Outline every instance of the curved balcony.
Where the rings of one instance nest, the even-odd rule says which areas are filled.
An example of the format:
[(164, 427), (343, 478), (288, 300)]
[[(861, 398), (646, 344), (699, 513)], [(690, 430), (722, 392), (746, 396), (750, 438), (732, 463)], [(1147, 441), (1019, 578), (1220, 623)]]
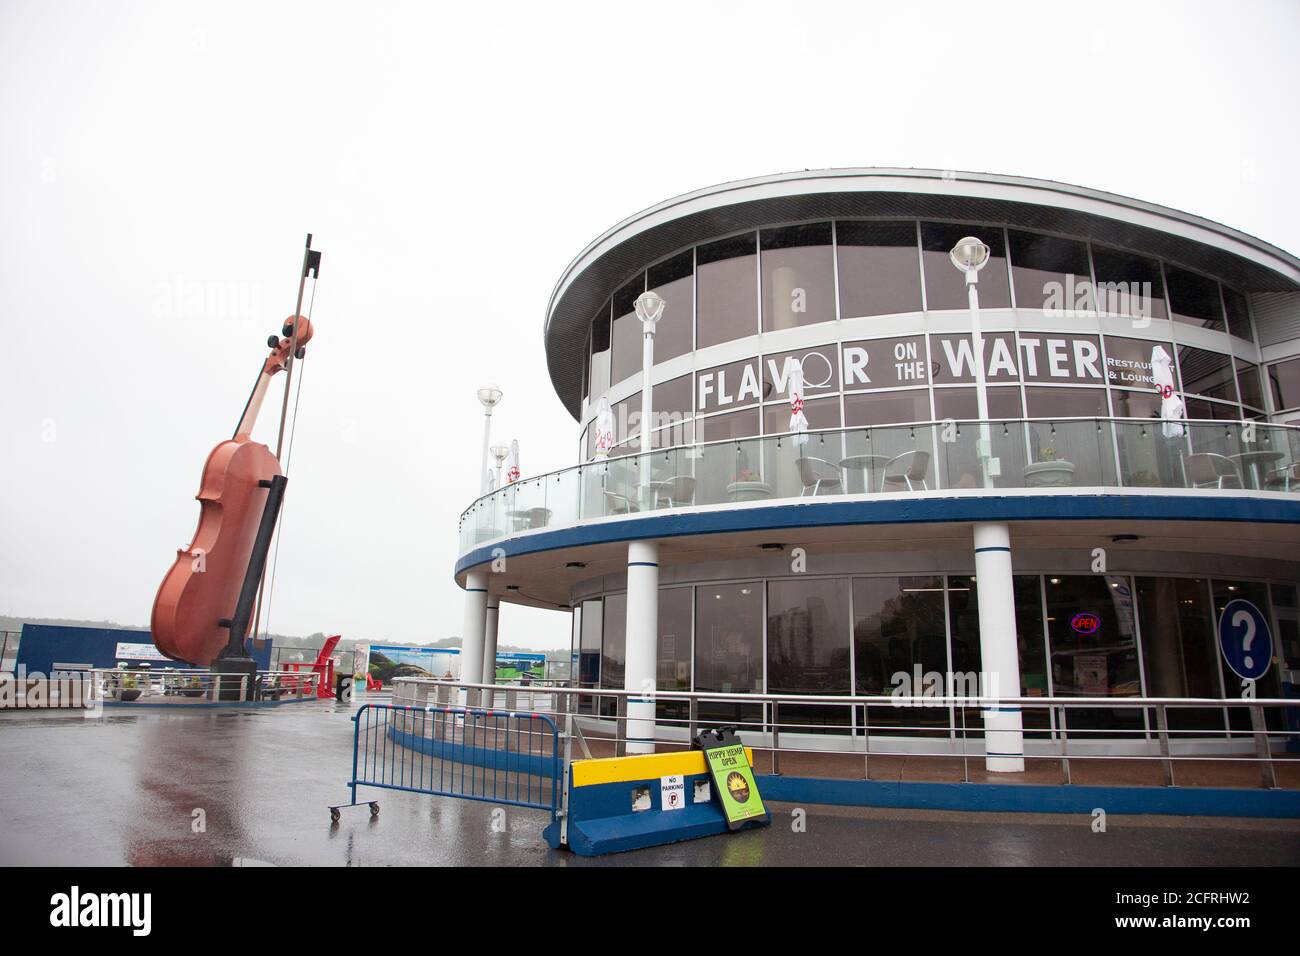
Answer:
[(1045, 494), (1120, 494), (1126, 489), (1180, 489), (1211, 495), (1286, 497), (1300, 494), (1300, 427), (1240, 421), (1191, 421), (1168, 423), (1153, 419), (1075, 418), (936, 422), (792, 433), (680, 446), (589, 462), (508, 485), (476, 500), (460, 517), (460, 555), (464, 555), (497, 539), (604, 518), (754, 502), (789, 503), (836, 496), (870, 500), (872, 496), (908, 497), (960, 490), (965, 495), (1016, 493), (1017, 488)]

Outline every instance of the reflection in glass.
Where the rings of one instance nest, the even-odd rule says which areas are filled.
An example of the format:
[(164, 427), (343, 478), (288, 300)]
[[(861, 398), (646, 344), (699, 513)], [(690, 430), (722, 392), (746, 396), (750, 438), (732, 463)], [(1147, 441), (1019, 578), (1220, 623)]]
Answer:
[(867, 426), (899, 423), (926, 422), (931, 420), (929, 392), (926, 388), (884, 392), (853, 393), (844, 396), (844, 413), (846, 426)]
[(1247, 300), (1244, 295), (1225, 285), (1221, 286), (1226, 313), (1227, 329), (1231, 334), (1247, 340), (1252, 340), (1249, 311)]
[[(1014, 575), (1013, 583), (1020, 678), (1019, 697), (1047, 697), (1049, 693), (1045, 637), (1043, 627), (1040, 582), (1039, 575)], [(973, 576), (952, 576), (948, 580), (952, 667), (955, 686), (961, 675), (965, 675), (964, 685), (992, 693), (996, 690), (979, 684), (978, 676), (983, 671), (979, 624), (977, 578)], [(1027, 728), (1047, 728), (1050, 724), (1048, 712), (1037, 708), (1024, 708), (1022, 725)], [(966, 714), (967, 731), (982, 726), (979, 707), (971, 707)], [(997, 693), (1008, 696), (1013, 690), (1009, 688), (996, 688)]]
[(909, 221), (895, 222), (873, 221), (838, 221), (835, 226), (839, 271), (839, 287), (842, 318), (850, 318), (920, 311), (922, 306), (916, 223)]
[[(1133, 599), (1127, 577), (1094, 575), (1063, 575), (1050, 577), (1046, 580), (1047, 624), (1051, 653), (1052, 683), (1056, 696), (1125, 697), (1141, 695), (1141, 690), (1133, 611)], [(1072, 734), (1076, 729), (1141, 730), (1145, 727), (1140, 710), (1070, 708), (1065, 721)]]
[[(635, 300), (644, 290), (644, 275), (640, 275), (617, 291), (613, 297), (612, 355), (611, 362), (611, 384), (617, 384), (629, 377), (642, 372), (643, 354), (642, 342), (643, 336), (641, 324), (634, 311)], [(656, 362), (660, 358), (656, 348)]]
[(834, 285), (834, 265), (831, 247), (831, 223), (817, 223), (765, 230), (760, 233), (763, 303), (763, 331), (773, 331), (835, 320)]
[[(656, 689), (667, 691), (689, 691), (691, 687), (693, 588), (689, 587), (660, 588), (658, 599), (658, 635)], [(688, 719), (688, 705), (684, 702), (660, 701), (655, 709), (658, 719)]]
[(1300, 359), (1292, 359), (1268, 366), (1268, 377), (1274, 405), (1274, 412), (1300, 407)]
[[(1215, 664), (1218, 655), (1207, 581), (1203, 579), (1141, 577), (1136, 579), (1137, 608), (1142, 635), (1142, 649), (1148, 696), (1174, 698), (1216, 698), (1222, 695)], [(1192, 709), (1170, 708), (1167, 712), (1168, 727), (1175, 730), (1223, 730), (1226, 724), (1223, 708)], [(1151, 714), (1152, 726), (1156, 726), (1155, 715)]]
[[(749, 693), (761, 691), (763, 654), (762, 582), (749, 582), (740, 584), (700, 585), (696, 587), (695, 688), (696, 692)], [(754, 721), (761, 718), (761, 708), (731, 704), (711, 704), (702, 701), (698, 710), (701, 722), (720, 720)]]
[[(774, 580), (768, 583), (767, 630), (767, 688), (770, 693), (812, 694), (829, 695), (850, 693), (849, 584), (845, 579)], [(848, 707), (782, 705), (779, 716), (782, 724), (847, 724), (851, 715)]]
[(1092, 258), (1096, 281), (1104, 297), (1102, 311), (1120, 314), (1139, 315), (1161, 319), (1167, 318), (1162, 277), (1159, 263), (1124, 251), (1092, 245)]
[[(942, 695), (948, 667), (942, 578), (936, 576), (854, 578), (853, 583), (853, 638), (856, 692), (861, 695), (890, 695), (898, 691), (904, 696)], [(868, 709), (871, 732), (881, 727), (909, 728), (901, 732), (946, 737), (950, 714), (947, 707), (896, 707), (881, 705)]]
[(700, 246), (696, 250), (697, 274), (697, 349), (757, 334), (759, 330), (756, 273), (757, 263), (756, 234), (750, 234)]
[(1166, 264), (1165, 271), (1168, 288), (1172, 318), (1178, 322), (1222, 331), (1226, 328), (1219, 296), (1218, 284), (1214, 280)]
[(1207, 350), (1181, 346), (1177, 350), (1183, 388), (1185, 393), (1234, 402), (1238, 402), (1238, 397), (1229, 356)]
[(929, 311), (968, 309), (968, 297), (964, 274), (954, 266), (950, 258), (950, 252), (960, 239), (967, 236), (975, 236), (990, 247), (990, 259), (979, 274), (978, 293), (981, 308), (1007, 308), (1011, 305), (1002, 228), (993, 226), (921, 223), (922, 256), (925, 278), (926, 306)]
[[(1009, 229), (1008, 234), (1012, 275), (1015, 291), (1015, 301), (1018, 308), (1042, 309), (1049, 303), (1057, 310), (1075, 310), (1076, 295), (1070, 291), (1091, 280), (1087, 246), (1081, 241)], [(1081, 309), (1093, 309), (1093, 303), (1086, 303)]]
[(1237, 380), (1240, 390), (1240, 397), (1243, 404), (1262, 410), (1265, 406), (1259, 366), (1241, 359), (1236, 359)]
[(687, 251), (649, 268), (647, 275), (647, 287), (658, 294), (665, 302), (664, 312), (656, 328), (654, 352), (656, 364), (692, 352), (694, 337), (694, 250)]
[(611, 340), (610, 317), (610, 304), (606, 303), (604, 307), (593, 319), (590, 338), (590, 367), (589, 376), (590, 396), (597, 398), (609, 390), (610, 382), (610, 352)]

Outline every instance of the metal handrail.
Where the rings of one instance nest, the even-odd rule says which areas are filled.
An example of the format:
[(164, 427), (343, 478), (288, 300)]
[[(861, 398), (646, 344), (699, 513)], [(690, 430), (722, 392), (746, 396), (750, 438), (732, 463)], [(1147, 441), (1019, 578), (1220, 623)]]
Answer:
[[(825, 757), (862, 759), (864, 779), (869, 779), (869, 760), (874, 757), (917, 757), (962, 760), (963, 779), (970, 781), (971, 734), (982, 737), (997, 730), (967, 728), (966, 711), (986, 704), (1047, 710), (1050, 726), (1022, 728), (1023, 740), (1040, 744), (1058, 736), (1060, 746), (1052, 752), (1035, 753), (1027, 746), (1022, 757), (1027, 761), (1059, 761), (1064, 784), (1071, 783), (1070, 762), (1107, 760), (1160, 762), (1167, 787), (1175, 784), (1175, 765), (1184, 761), (1258, 763), (1262, 787), (1276, 788), (1273, 747), (1278, 740), (1300, 737), (1295, 729), (1268, 729), (1264, 715), (1268, 708), (1300, 708), (1300, 699), (1261, 698), (1245, 699), (1142, 697), (1048, 697), (939, 695), (935, 696), (748, 694), (666, 690), (647, 695), (645, 691), (572, 687), (535, 690), (541, 697), (554, 697), (554, 713), (567, 716), (566, 731), (587, 751), (578, 720), (590, 720), (614, 732), (600, 739), (613, 742), (616, 757), (627, 753), (627, 698), (651, 696), (657, 702), (686, 702), (687, 717), (655, 716), (656, 742), (680, 748), (682, 739), (660, 739), (658, 727), (686, 728), (691, 737), (700, 723), (699, 703), (763, 706), (756, 720), (726, 720), (741, 731), (758, 733), (759, 741), (746, 742), (755, 750), (771, 754), (773, 773), (780, 773), (780, 754), (814, 754)], [(1110, 729), (1074, 728), (1094, 741), (1099, 734), (1112, 738), (1154, 741), (1159, 753), (1096, 754), (1068, 751), (1069, 721), (1055, 722), (1054, 715), (1059, 708), (1063, 719), (1070, 709), (1156, 710), (1155, 726)], [(874, 736), (896, 743), (907, 740), (909, 732), (937, 732), (948, 740), (960, 750), (872, 748), (871, 706), (893, 710), (956, 708), (962, 716), (961, 724), (925, 725), (876, 724)], [(1251, 728), (1169, 729), (1167, 709), (1246, 708), (1250, 712)], [(413, 685), (435, 689), (434, 700), (450, 700), (462, 692), (472, 706), (480, 695), (525, 690), (517, 685), (474, 683), (432, 678), (400, 678), (394, 684)], [(863, 707), (863, 723), (854, 718), (849, 725), (780, 721), (781, 704)], [(1179, 738), (1254, 738), (1254, 752), (1174, 754), (1170, 743)], [(782, 742), (782, 733), (808, 735), (810, 731), (831, 731), (852, 742), (852, 749), (800, 746)], [(575, 704), (583, 697), (615, 701), (612, 715), (597, 707), (590, 713), (581, 713)]]
[[(983, 425), (998, 427), (1095, 423), (1100, 431), (1103, 424), (1112, 426), (1108, 443), (1113, 454), (1118, 456), (1120, 448), (1118, 427), (1138, 427), (1155, 428), (1169, 423), (1161, 419), (1090, 416), (1063, 416), (1051, 418), (990, 419), (986, 421), (971, 419), (948, 419), (909, 423), (865, 426), (842, 426), (837, 428), (809, 430), (803, 434), (809, 441), (863, 434), (876, 436), (908, 432), (914, 437), (917, 431), (954, 426), (958, 428)], [(633, 452), (603, 459), (595, 459), (520, 480), (477, 497), (460, 515), (459, 525), (462, 529), (468, 519), (491, 499), (505, 500), (507, 495), (554, 480), (558, 481), (565, 475), (579, 475), (586, 469), (596, 468), (607, 469), (611, 466), (633, 467), (638, 460), (658, 455), (671, 456), (675, 453), (695, 454), (723, 446), (761, 448), (767, 443), (778, 444), (791, 438), (791, 432), (777, 434), (713, 440)], [(1177, 422), (1187, 427), (1186, 438), (1211, 428), (1229, 431), (1235, 427), (1253, 426), (1259, 436), (1248, 445), (1267, 444), (1271, 434), (1298, 436), (1283, 442), (1286, 447), (1294, 445), (1300, 450), (1300, 426), (1250, 420), (1184, 419)], [(1114, 481), (1102, 486), (1129, 487), (1121, 471), (1116, 467)], [(1274, 494), (1269, 490), (1244, 488), (1240, 490), (1267, 494)], [(1292, 458), (1300, 460), (1300, 451)]]

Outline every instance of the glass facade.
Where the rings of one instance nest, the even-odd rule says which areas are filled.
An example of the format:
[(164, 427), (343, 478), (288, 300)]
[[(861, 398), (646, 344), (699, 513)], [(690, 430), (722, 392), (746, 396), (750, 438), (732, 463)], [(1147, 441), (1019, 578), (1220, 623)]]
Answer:
[[(1014, 692), (1024, 697), (1125, 697), (1220, 698), (1241, 696), (1241, 680), (1221, 661), (1215, 623), (1231, 599), (1249, 599), (1274, 625), (1276, 662), (1257, 684), (1257, 697), (1280, 696), (1279, 666), (1300, 667), (1300, 605), (1296, 584), (1200, 577), (1017, 573), (1013, 578), (1020, 684), (1016, 690), (982, 686), (978, 580), (973, 574), (801, 576), (663, 587), (659, 603), (659, 688), (731, 694), (935, 696)], [(574, 629), (581, 684), (621, 688), (625, 650), (626, 594), (617, 592), (581, 603), (581, 624)], [(982, 734), (979, 708), (880, 706), (866, 715), (872, 733), (940, 737)], [(1071, 708), (1068, 726), (1071, 735), (1142, 739), (1156, 728), (1155, 718), (1138, 707), (1117, 709)], [(861, 732), (864, 715), (838, 706), (803, 707), (782, 704), (781, 724), (801, 724), (808, 732)], [(1169, 709), (1170, 729), (1217, 736), (1249, 729), (1244, 713), (1230, 718), (1228, 708)], [(757, 705), (701, 705), (701, 720), (763, 721), (763, 709)], [(1026, 707), (1023, 726), (1038, 738), (1058, 727), (1061, 716)], [(680, 717), (681, 706), (660, 702), (660, 716)], [(592, 659), (591, 647), (606, 647), (610, 660)]]
[[(983, 309), (1083, 310), (1090, 314), (1166, 319), (1251, 339), (1249, 308), (1245, 295), (1206, 276), (1170, 264), (1083, 240), (999, 226), (900, 220), (836, 220), (767, 228), (694, 246), (649, 266), (619, 287), (592, 320), (583, 385), (589, 415), (594, 415), (596, 397), (640, 375), (642, 332), (632, 304), (649, 287), (668, 303), (656, 333), (656, 365), (700, 349), (806, 326), (836, 327), (845, 319), (967, 309), (966, 284), (947, 256), (955, 241), (973, 233), (990, 245), (991, 258), (980, 274), (980, 302)], [(760, 355), (690, 372), (690, 396), (679, 379), (669, 407), (656, 398), (656, 409), (676, 414), (675, 424), (698, 417), (701, 427), (681, 432), (681, 443), (660, 434), (655, 446), (785, 432), (789, 424), (774, 411), (716, 422), (707, 420), (759, 404), (785, 402), (790, 363), (797, 359), (804, 366), (806, 399), (836, 396), (837, 412), (824, 407), (819, 416), (851, 426), (942, 420), (959, 400), (939, 395), (938, 386), (975, 384), (974, 345), (969, 334), (929, 332), (872, 338), (829, 335), (820, 346)], [(1136, 399), (1134, 393), (1154, 388), (1153, 357), (1158, 347), (1172, 357), (1176, 388), (1186, 388), (1186, 415), (1214, 420), (1266, 417), (1269, 392), (1274, 411), (1300, 407), (1300, 360), (1271, 365), (1264, 380), (1259, 364), (1234, 356), (1226, 334), (1222, 349), (1179, 345), (1168, 338), (1032, 331), (1021, 312), (1017, 330), (995, 329), (984, 333), (987, 382), (1020, 386), (1020, 415), (1036, 418), (1112, 416), (1158, 417), (1159, 406)], [(629, 415), (619, 421), (618, 444), (636, 435), (639, 399), (622, 398)], [(1074, 387), (1054, 396), (1034, 385)]]

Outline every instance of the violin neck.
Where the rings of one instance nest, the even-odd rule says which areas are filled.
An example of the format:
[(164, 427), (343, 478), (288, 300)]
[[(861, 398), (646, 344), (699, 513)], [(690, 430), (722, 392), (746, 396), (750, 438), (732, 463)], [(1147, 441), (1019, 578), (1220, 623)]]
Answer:
[(250, 438), (262, 406), (271, 379), (274, 373), (264, 367), (259, 375), (234, 434), (234, 440), (246, 440)]

